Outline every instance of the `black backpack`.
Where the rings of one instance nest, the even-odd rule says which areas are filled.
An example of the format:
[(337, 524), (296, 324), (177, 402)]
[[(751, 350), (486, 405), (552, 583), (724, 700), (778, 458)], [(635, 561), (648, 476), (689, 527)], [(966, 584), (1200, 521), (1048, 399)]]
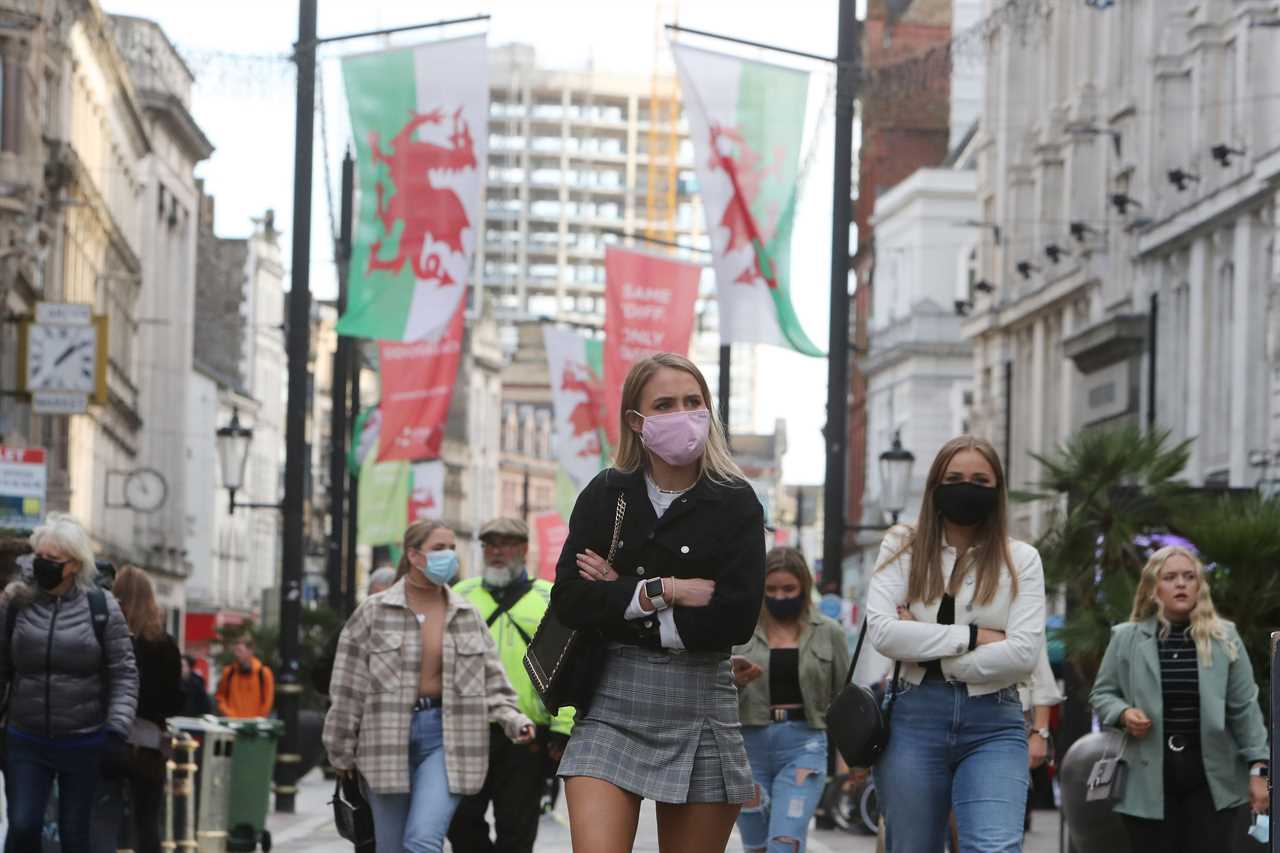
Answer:
[[(105, 591), (99, 587), (95, 586), (86, 591), (89, 603), (94, 634), (105, 655), (105, 632), (109, 616)], [(6, 648), (12, 656), (11, 648), (18, 616), (23, 608), (15, 607), (11, 601), (6, 612)]]

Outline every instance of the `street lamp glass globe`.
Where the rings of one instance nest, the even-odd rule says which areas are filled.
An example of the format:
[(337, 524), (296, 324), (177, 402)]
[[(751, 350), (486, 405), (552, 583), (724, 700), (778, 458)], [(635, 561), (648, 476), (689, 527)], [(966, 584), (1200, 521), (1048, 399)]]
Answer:
[(881, 505), (883, 510), (896, 518), (906, 507), (914, 458), (913, 454), (902, 446), (899, 434), (895, 432), (893, 443), (890, 449), (882, 453), (879, 458), (881, 485)]
[(216, 430), (216, 447), (222, 479), (222, 487), (234, 491), (242, 488), (249, 449), (253, 434), (252, 429), (241, 424), (238, 418), (238, 410), (233, 409), (232, 419), (228, 424)]

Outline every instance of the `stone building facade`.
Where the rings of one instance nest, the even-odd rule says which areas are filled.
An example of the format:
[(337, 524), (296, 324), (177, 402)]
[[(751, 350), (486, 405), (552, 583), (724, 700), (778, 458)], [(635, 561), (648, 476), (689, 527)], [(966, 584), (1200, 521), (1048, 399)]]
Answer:
[[(1252, 486), (1262, 473), (1250, 463), (1273, 457), (1280, 444), (1280, 379), (1276, 329), (1280, 328), (1280, 272), (1276, 252), (1277, 180), (1280, 176), (1280, 29), (1259, 24), (1277, 19), (1276, 3), (1259, 0), (1134, 0), (1102, 10), (1066, 3), (989, 4), (986, 101), (977, 145), (980, 218), (1001, 226), (1001, 242), (985, 231), (979, 244), (978, 275), (995, 286), (979, 296), (965, 331), (975, 344), (975, 429), (993, 439), (1010, 461), (1012, 486), (1032, 484), (1038, 472), (1029, 454), (1048, 452), (1076, 430), (1127, 423), (1169, 429), (1175, 439), (1196, 438), (1187, 475), (1193, 485)], [(1044, 524), (1045, 506), (1021, 507), (1014, 521), (1023, 535), (1034, 535)]]

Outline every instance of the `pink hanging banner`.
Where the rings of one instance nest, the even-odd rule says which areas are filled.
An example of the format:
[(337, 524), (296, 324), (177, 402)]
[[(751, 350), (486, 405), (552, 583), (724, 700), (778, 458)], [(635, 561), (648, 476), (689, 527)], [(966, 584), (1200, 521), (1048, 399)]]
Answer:
[(554, 582), (557, 562), (568, 535), (568, 526), (557, 511), (548, 511), (536, 514), (533, 518), (533, 522), (538, 552), (538, 577), (550, 581)]
[(460, 363), (465, 301), (460, 301), (443, 335), (434, 340), (411, 342), (379, 341), (379, 364), (381, 379), (381, 423), (378, 438), (378, 461), (419, 461), (439, 458), (448, 412)]
[(617, 419), (621, 400), (622, 385), (629, 370), (638, 361), (657, 352), (671, 352), (687, 356), (694, 325), (694, 310), (702, 267), (691, 263), (635, 250), (608, 247), (605, 256), (606, 278), (605, 296), (606, 306), (603, 364), (606, 407), (606, 432), (610, 445), (617, 446), (620, 426)]

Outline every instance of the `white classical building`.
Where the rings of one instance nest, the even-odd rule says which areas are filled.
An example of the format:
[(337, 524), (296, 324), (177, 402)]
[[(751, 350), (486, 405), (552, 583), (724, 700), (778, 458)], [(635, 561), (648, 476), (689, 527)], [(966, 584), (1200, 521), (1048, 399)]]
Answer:
[[(1175, 439), (1196, 437), (1187, 474), (1193, 484), (1251, 486), (1260, 475), (1249, 460), (1280, 448), (1280, 263), (1276, 253), (1277, 182), (1280, 175), (1280, 7), (1274, 0), (1131, 0), (1101, 10), (1078, 3), (989, 3), (986, 103), (977, 140), (980, 218), (1001, 228), (982, 230), (977, 276), (994, 287), (979, 295), (965, 331), (975, 344), (975, 427), (1007, 453), (1014, 487), (1034, 482), (1038, 471), (1028, 454), (1049, 452), (1076, 429), (1130, 423), (1170, 429)], [(1027, 507), (1014, 520), (1022, 535), (1035, 534), (1043, 523), (1042, 508)]]
[[(861, 356), (867, 379), (867, 481), (862, 524), (870, 526), (888, 523), (878, 468), (878, 456), (892, 446), (896, 434), (917, 459), (900, 521), (915, 520), (929, 464), (943, 443), (968, 429), (967, 411), (972, 394), (972, 347), (964, 337), (962, 316), (970, 293), (975, 232), (970, 224), (976, 215), (976, 174), (970, 169), (920, 169), (876, 200), (874, 220), (876, 238), (875, 301), (869, 324), (869, 352)], [(859, 538), (872, 549), (878, 546), (880, 534), (870, 530)]]
[(283, 494), (285, 380), (287, 371), (283, 336), (284, 298), (281, 250), (270, 212), (256, 223), (252, 236), (238, 240), (212, 236), (212, 200), (205, 198), (202, 212), (201, 261), (197, 322), (202, 328), (197, 340), (186, 419), (190, 443), (187, 459), (188, 526), (193, 538), (191, 579), (187, 582), (191, 613), (187, 625), (189, 643), (200, 644), (219, 626), (258, 616), (264, 590), (276, 587), (280, 562), (281, 517), (276, 509), (240, 509), (231, 514), (227, 493), (220, 479), (214, 432), (231, 421), (233, 414), (253, 431), (242, 489), (236, 493), (236, 503), (278, 504)]

